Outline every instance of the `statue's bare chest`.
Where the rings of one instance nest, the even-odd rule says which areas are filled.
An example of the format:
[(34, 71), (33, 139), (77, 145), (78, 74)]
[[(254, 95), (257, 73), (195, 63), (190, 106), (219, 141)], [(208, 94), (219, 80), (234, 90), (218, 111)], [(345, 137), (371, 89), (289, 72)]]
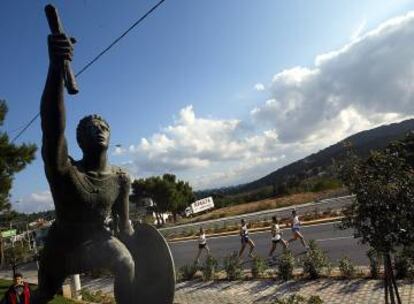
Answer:
[(102, 221), (110, 215), (112, 207), (118, 198), (122, 187), (119, 174), (115, 173), (108, 174), (104, 176), (92, 176), (79, 170), (74, 165), (63, 179), (63, 184), (60, 188), (63, 192), (59, 191), (58, 206), (56, 206), (64, 216), (76, 221), (83, 221), (82, 218), (88, 218), (99, 221)]
[(78, 200), (91, 207), (98, 207), (101, 205), (105, 206), (106, 205), (112, 206), (112, 205), (119, 195), (120, 187), (119, 176), (116, 174), (111, 174), (107, 176), (101, 177), (97, 177), (91, 176), (86, 173), (78, 172), (74, 172), (71, 177), (73, 184), (74, 189), (78, 196)]

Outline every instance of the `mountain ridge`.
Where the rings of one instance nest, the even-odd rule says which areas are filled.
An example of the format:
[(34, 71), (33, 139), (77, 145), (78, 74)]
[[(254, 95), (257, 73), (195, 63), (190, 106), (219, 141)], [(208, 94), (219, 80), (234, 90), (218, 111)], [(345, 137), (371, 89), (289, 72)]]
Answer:
[(275, 187), (287, 182), (290, 178), (307, 178), (305, 177), (319, 174), (334, 162), (341, 160), (346, 156), (346, 150), (345, 145), (350, 142), (354, 150), (358, 155), (365, 156), (372, 150), (382, 149), (391, 142), (403, 138), (406, 134), (414, 129), (414, 119), (408, 119), (403, 121), (379, 126), (375, 128), (356, 133), (346, 138), (315, 153), (313, 153), (299, 160), (295, 161), (272, 172), (254, 181), (234, 186), (196, 191), (198, 197), (219, 193), (223, 195), (234, 195), (245, 192), (252, 191), (269, 186)]

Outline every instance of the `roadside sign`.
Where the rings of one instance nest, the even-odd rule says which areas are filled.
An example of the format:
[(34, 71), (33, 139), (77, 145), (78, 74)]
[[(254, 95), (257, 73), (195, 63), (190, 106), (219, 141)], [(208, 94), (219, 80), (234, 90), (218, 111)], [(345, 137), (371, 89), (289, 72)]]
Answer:
[(2, 231), (1, 234), (2, 237), (5, 238), (13, 236), (15, 236), (17, 232), (16, 229), (9, 229), (11, 230)]

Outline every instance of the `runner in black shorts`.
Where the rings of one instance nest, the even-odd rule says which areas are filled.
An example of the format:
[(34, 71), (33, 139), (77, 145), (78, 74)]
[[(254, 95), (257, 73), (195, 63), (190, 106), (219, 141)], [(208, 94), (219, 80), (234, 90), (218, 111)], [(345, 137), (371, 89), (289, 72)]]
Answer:
[(282, 238), (282, 234), (279, 225), (279, 221), (277, 217), (275, 216), (272, 217), (271, 234), (271, 238), (272, 246), (269, 253), (269, 258), (271, 258), (276, 248), (278, 243), (281, 243), (284, 248), (285, 251), (287, 247), (287, 242)]
[(210, 251), (208, 246), (207, 244), (205, 232), (203, 228), (201, 226), (199, 231), (198, 248), (198, 253), (195, 261), (198, 265), (200, 256), (203, 250), (205, 250), (207, 255), (208, 255)]
[(252, 253), (255, 247), (255, 245), (253, 241), (249, 238), (248, 232), (248, 228), (246, 223), (244, 219), (242, 219), (241, 222), (240, 232), (241, 242), (241, 247), (239, 253), (239, 258), (241, 257), (244, 251), (247, 244), (250, 246), (250, 250), (248, 256), (252, 258), (254, 257), (253, 253)]

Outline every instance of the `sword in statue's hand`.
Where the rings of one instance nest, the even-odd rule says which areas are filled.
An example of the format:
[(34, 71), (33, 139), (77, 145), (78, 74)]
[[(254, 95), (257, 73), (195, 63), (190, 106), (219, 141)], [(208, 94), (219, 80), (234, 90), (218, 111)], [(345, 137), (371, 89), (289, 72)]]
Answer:
[[(49, 26), (50, 30), (53, 35), (64, 34), (63, 27), (58, 14), (57, 10), (54, 6), (49, 4), (45, 6), (45, 12)], [(65, 86), (67, 90), (68, 94), (73, 95), (78, 94), (79, 90), (77, 85), (75, 76), (71, 68), (69, 60), (64, 60), (64, 67), (63, 71), (64, 75), (63, 75)]]

